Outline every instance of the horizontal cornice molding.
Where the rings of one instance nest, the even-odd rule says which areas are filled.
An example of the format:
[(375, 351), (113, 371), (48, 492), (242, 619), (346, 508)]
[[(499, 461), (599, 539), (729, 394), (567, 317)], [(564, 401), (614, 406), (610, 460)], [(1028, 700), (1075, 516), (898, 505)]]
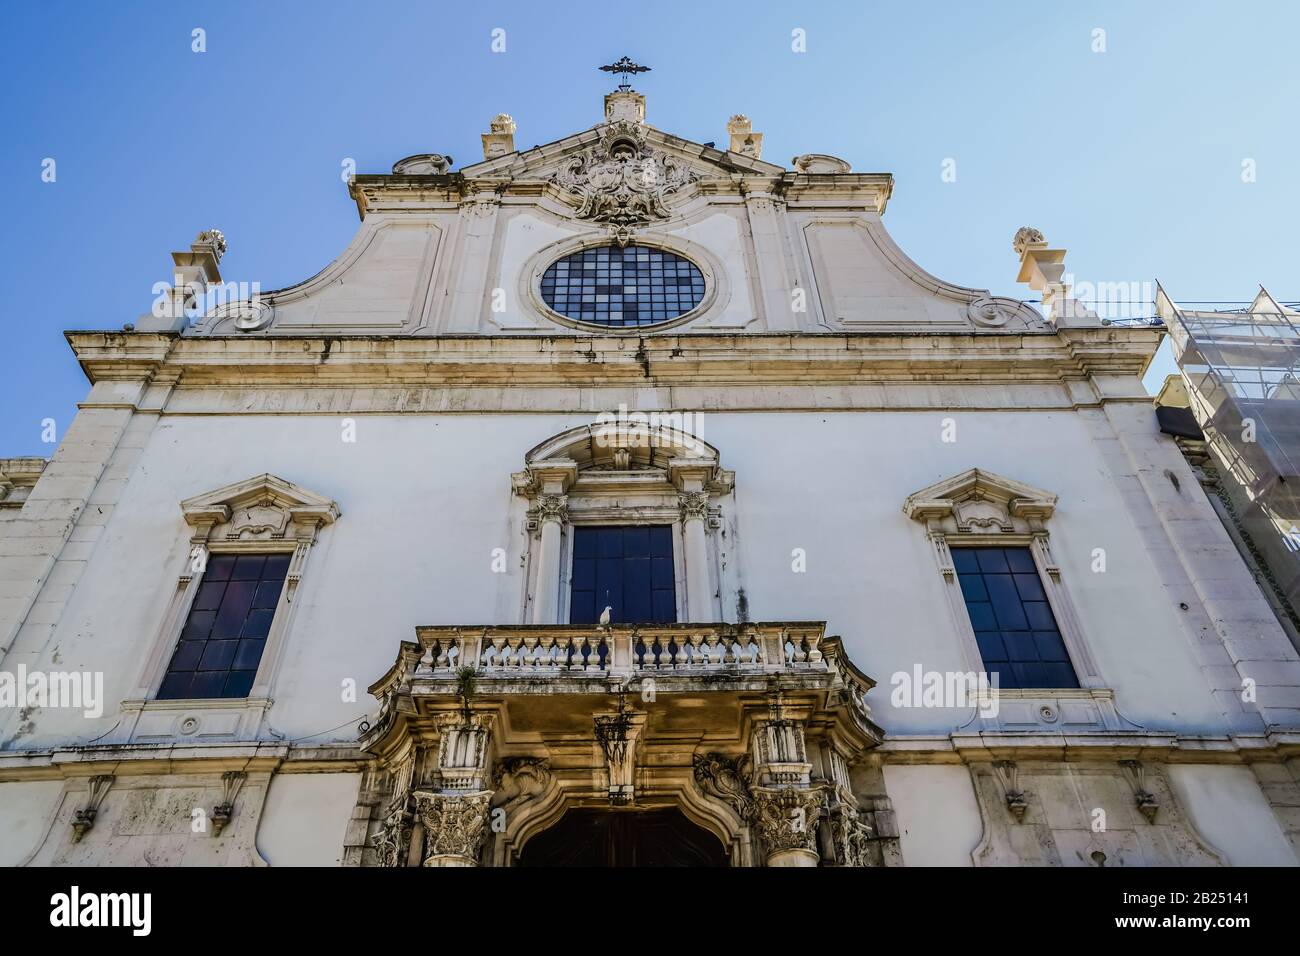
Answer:
[(183, 386), (297, 385), (362, 387), (380, 385), (445, 386), (723, 386), (908, 383), (977, 384), (1056, 384), (1095, 377), (1140, 377), (1152, 358), (1164, 332), (1153, 328), (1107, 328), (1012, 334), (936, 334), (931, 332), (767, 333), (707, 333), (636, 335), (397, 336), (391, 335), (336, 335), (185, 336), (175, 333), (71, 331), (66, 336), (89, 381), (175, 379)]

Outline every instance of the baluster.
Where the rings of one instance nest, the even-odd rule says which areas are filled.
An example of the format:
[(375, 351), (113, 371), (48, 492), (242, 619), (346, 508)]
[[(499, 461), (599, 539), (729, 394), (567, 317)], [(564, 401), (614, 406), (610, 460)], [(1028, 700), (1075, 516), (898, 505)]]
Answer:
[(703, 641), (703, 636), (698, 633), (687, 635), (690, 651), (690, 663), (692, 667), (699, 667), (703, 665), (704, 661), (704, 653), (701, 646)]
[(723, 657), (723, 640), (716, 632), (707, 636), (706, 641), (708, 652), (709, 664), (715, 666), (721, 664)]
[(805, 640), (802, 635), (793, 639), (792, 646), (792, 662), (797, 664), (805, 662), (807, 657), (804, 647)]
[(809, 662), (815, 664), (821, 662), (823, 658), (822, 653), (819, 648), (819, 639), (815, 636), (808, 637), (808, 658)]

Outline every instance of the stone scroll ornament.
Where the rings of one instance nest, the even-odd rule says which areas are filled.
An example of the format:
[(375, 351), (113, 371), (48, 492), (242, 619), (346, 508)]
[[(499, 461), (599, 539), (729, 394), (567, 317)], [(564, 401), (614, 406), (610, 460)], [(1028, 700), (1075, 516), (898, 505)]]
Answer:
[(652, 149), (647, 142), (644, 128), (638, 123), (622, 120), (604, 125), (599, 142), (573, 158), (556, 173), (552, 180), (562, 192), (578, 205), (577, 218), (609, 223), (624, 246), (633, 226), (669, 216), (664, 200), (699, 178), (697, 174), (662, 151)]

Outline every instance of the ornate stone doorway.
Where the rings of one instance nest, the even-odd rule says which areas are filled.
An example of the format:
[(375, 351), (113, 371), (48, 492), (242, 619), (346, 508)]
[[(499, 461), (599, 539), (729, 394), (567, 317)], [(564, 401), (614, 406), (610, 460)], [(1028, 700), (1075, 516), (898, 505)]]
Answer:
[(529, 840), (523, 848), (517, 865), (526, 867), (561, 866), (619, 867), (730, 866), (728, 855), (716, 836), (692, 822), (679, 810), (673, 808), (638, 811), (575, 808), (568, 810), (556, 824)]

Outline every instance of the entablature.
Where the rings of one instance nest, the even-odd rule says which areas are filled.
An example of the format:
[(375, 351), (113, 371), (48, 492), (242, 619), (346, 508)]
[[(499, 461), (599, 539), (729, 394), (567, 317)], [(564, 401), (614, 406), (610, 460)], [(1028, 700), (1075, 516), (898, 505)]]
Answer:
[(336, 335), (253, 337), (235, 335), (183, 336), (178, 333), (75, 331), (66, 335), (89, 381), (156, 378), (164, 367), (184, 385), (329, 385), (368, 387), (391, 384), (536, 386), (553, 385), (739, 385), (833, 383), (1055, 384), (1094, 377), (1141, 377), (1163, 337), (1162, 329), (1102, 327), (1007, 333), (993, 331), (962, 334), (846, 332), (833, 333), (659, 333), (634, 337), (614, 334), (458, 336)]

